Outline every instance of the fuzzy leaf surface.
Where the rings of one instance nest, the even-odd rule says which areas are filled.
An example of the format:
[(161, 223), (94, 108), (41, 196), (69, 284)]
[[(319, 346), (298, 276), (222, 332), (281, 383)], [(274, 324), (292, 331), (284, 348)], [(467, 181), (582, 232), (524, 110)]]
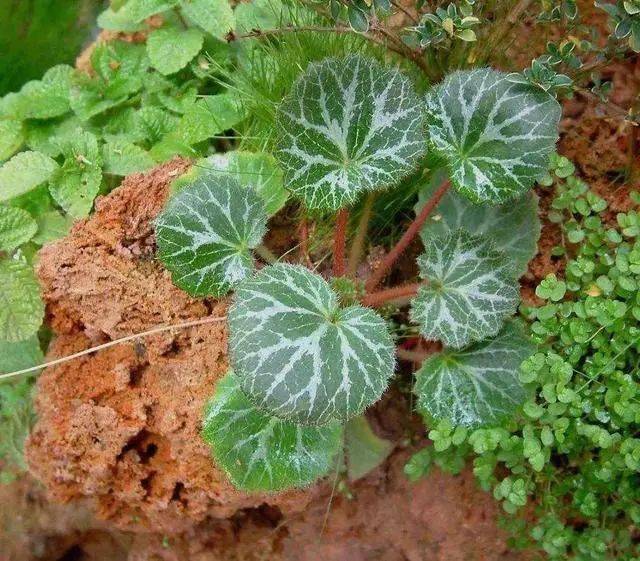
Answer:
[(279, 106), (277, 116), (279, 140), (277, 154), (284, 171), (286, 187), (303, 200), (310, 209), (333, 210), (354, 203), (362, 192), (380, 189), (393, 185), (414, 169), (425, 148), (422, 111), (412, 85), (399, 71), (382, 66), (376, 62), (358, 55), (351, 55), (343, 59), (327, 59), (319, 63), (311, 64)]
[(440, 237), (431, 239), (418, 260), (421, 276), (428, 282), (419, 291), (412, 303), (411, 319), (419, 324), (422, 335), (429, 340), (440, 340), (445, 346), (459, 348), (496, 334), (502, 326), (506, 318), (515, 312), (519, 299), (519, 286), (509, 266), (509, 260), (503, 252), (494, 250), (489, 240), (485, 237), (472, 235), (463, 230), (457, 230)]
[[(537, 196), (531, 192), (513, 201), (501, 205), (481, 204), (473, 204), (467, 198), (450, 188), (438, 204), (435, 212), (430, 215), (423, 227), (420, 234), (424, 244), (428, 244), (430, 239), (441, 236), (454, 230), (463, 229), (472, 234), (488, 236), (496, 248), (505, 252), (513, 264), (514, 274), (519, 277), (526, 272), (529, 261), (535, 256), (541, 229), (538, 213), (538, 203)], [(435, 173), (432, 181), (419, 192), (419, 200), (416, 206), (416, 214), (433, 194), (444, 178), (444, 173)]]
[(254, 265), (251, 249), (259, 245), (266, 231), (267, 218), (262, 201), (254, 191), (241, 186), (231, 177), (211, 172), (200, 177), (173, 197), (156, 221), (156, 232), (159, 258), (171, 272), (174, 283), (193, 296), (220, 296), (226, 294), (233, 286), (252, 273)]
[(219, 39), (224, 39), (227, 34), (233, 29), (235, 24), (234, 13), (228, 0), (180, 0), (180, 6), (183, 13), (188, 19), (208, 33)]
[(4, 374), (32, 367), (41, 364), (44, 360), (38, 337), (34, 335), (22, 341), (14, 342), (8, 342), (0, 340), (0, 374)]
[(115, 140), (106, 143), (102, 146), (103, 170), (106, 173), (123, 176), (147, 170), (155, 165), (154, 161), (146, 150), (132, 143), (121, 140)]
[(5, 201), (27, 192), (50, 179), (57, 169), (58, 166), (54, 160), (47, 156), (38, 152), (30, 151), (25, 151), (17, 154), (0, 167), (0, 201)]
[(24, 132), (22, 122), (14, 119), (0, 119), (0, 162), (1, 162), (9, 158), (20, 148), (24, 141)]
[(478, 426), (495, 423), (514, 412), (526, 398), (526, 390), (519, 378), (520, 365), (534, 351), (534, 347), (517, 322), (509, 322), (495, 338), (485, 340), (459, 351), (447, 350), (427, 358), (416, 375), (417, 381), (414, 390), (418, 398), (418, 411), (436, 420), (448, 419), (453, 425)]
[(233, 177), (243, 186), (254, 188), (263, 200), (267, 214), (271, 217), (282, 208), (288, 199), (288, 193), (284, 188), (282, 171), (274, 157), (269, 154), (234, 150), (223, 154), (216, 154), (204, 160), (202, 166), (211, 168), (229, 173)]
[(446, 160), (452, 182), (456, 189), (475, 203), (502, 203), (523, 195), (547, 170), (549, 155), (554, 151), (558, 136), (558, 127), (561, 111), (559, 104), (550, 94), (531, 86), (509, 82), (504, 73), (492, 69), (485, 68), (468, 71), (456, 71), (428, 93), (426, 103), (429, 142), (434, 152)]
[(41, 325), (44, 315), (44, 305), (41, 298), (39, 285), (31, 266), (25, 262), (6, 259), (2, 259), (0, 263), (0, 341), (15, 342), (24, 340), (35, 334)]
[(21, 208), (9, 207), (0, 204), (0, 251), (10, 251), (27, 242), (34, 236), (37, 230), (37, 224), (30, 214)]
[(217, 383), (215, 394), (205, 407), (202, 436), (211, 448), (216, 463), (221, 466), (232, 482), (239, 489), (250, 491), (279, 491), (289, 488), (307, 486), (329, 471), (342, 442), (342, 427), (337, 421), (322, 427), (302, 426), (270, 415), (257, 408), (240, 389), (239, 381), (234, 372), (230, 372)]
[(152, 66), (164, 75), (174, 74), (186, 66), (198, 53), (202, 47), (204, 38), (202, 33), (197, 29), (192, 28), (184, 30), (168, 27), (155, 30), (149, 36), (147, 43), (147, 50)]
[(335, 419), (344, 420), (359, 414), (382, 395), (394, 370), (394, 345), (384, 320), (372, 310), (358, 305), (340, 308), (337, 295), (323, 278), (303, 267), (285, 264), (277, 264), (263, 269), (237, 287), (233, 304), (229, 311), (230, 345), (231, 362), (245, 392), (259, 407), (278, 417), (304, 424), (323, 424)]

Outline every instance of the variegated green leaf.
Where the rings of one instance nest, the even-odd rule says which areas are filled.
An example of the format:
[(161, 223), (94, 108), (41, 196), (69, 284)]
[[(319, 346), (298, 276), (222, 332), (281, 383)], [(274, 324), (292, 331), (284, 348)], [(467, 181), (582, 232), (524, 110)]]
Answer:
[(223, 154), (215, 154), (202, 161), (199, 165), (203, 170), (210, 169), (215, 169), (232, 176), (243, 186), (254, 188), (263, 200), (267, 214), (271, 216), (278, 212), (284, 205), (288, 198), (288, 192), (284, 189), (282, 172), (274, 157), (269, 154), (234, 150)]
[(156, 232), (159, 258), (171, 272), (173, 280), (176, 285), (194, 296), (221, 296), (253, 271), (254, 265), (251, 250), (260, 243), (265, 233), (267, 218), (262, 201), (253, 190), (241, 187), (233, 178), (212, 172), (199, 177), (172, 198), (156, 221)]
[(343, 59), (327, 59), (319, 63), (310, 65), (305, 73), (297, 81), (278, 109), (277, 120), (279, 131), (278, 157), (285, 172), (285, 186), (303, 200), (308, 207), (316, 209), (334, 210), (353, 203), (361, 193), (394, 185), (415, 167), (425, 148), (422, 111), (412, 85), (400, 72), (358, 55), (351, 55)]
[(435, 420), (448, 419), (454, 425), (477, 426), (495, 423), (514, 412), (526, 398), (526, 391), (519, 379), (520, 365), (535, 349), (517, 322), (508, 322), (496, 338), (488, 339), (460, 351), (447, 350), (426, 359), (416, 375), (417, 379), (415, 390), (418, 400), (418, 411)]
[(394, 370), (394, 346), (384, 320), (372, 310), (356, 305), (340, 309), (336, 295), (323, 278), (300, 266), (277, 264), (263, 269), (237, 287), (232, 307), (229, 311), (230, 351), (231, 362), (245, 392), (259, 407), (278, 417), (305, 424), (323, 424), (335, 419), (345, 419), (359, 414), (382, 395)]
[(547, 171), (549, 155), (554, 151), (558, 135), (558, 125), (561, 113), (560, 106), (552, 96), (538, 88), (508, 81), (505, 74), (488, 68), (466, 71), (456, 71), (428, 93), (426, 100), (429, 141), (434, 151), (446, 160), (453, 186), (471, 200), (478, 203), (501, 203), (523, 195)]
[(41, 298), (39, 285), (31, 266), (25, 262), (7, 259), (1, 259), (0, 264), (0, 340), (10, 342), (16, 342), (24, 340), (35, 334), (41, 325), (44, 315), (44, 305)]
[[(541, 228), (538, 216), (538, 199), (534, 193), (530, 192), (515, 200), (501, 205), (473, 204), (465, 197), (450, 189), (441, 200), (435, 211), (430, 215), (421, 231), (422, 240), (426, 244), (431, 239), (461, 228), (472, 234), (485, 235), (489, 237), (496, 248), (504, 251), (512, 262), (514, 273), (518, 277), (526, 272), (528, 263), (535, 255)], [(434, 173), (432, 180), (420, 192), (416, 212), (418, 212), (444, 179), (446, 171)]]
[(303, 426), (271, 416), (255, 407), (241, 390), (236, 375), (230, 372), (217, 384), (214, 396), (205, 409), (202, 436), (211, 447), (214, 459), (238, 489), (250, 491), (279, 491), (289, 488), (307, 486), (329, 471), (342, 443), (342, 427), (338, 421), (322, 427)]
[(461, 348), (472, 342), (481, 340), (498, 332), (506, 318), (515, 312), (519, 299), (519, 286), (509, 266), (509, 260), (503, 252), (495, 250), (487, 237), (472, 235), (463, 230), (457, 230), (429, 240), (424, 252), (418, 259), (421, 275), (427, 282), (421, 287), (412, 303), (411, 319), (420, 325), (420, 330), (424, 337), (430, 340), (440, 340), (446, 346)]

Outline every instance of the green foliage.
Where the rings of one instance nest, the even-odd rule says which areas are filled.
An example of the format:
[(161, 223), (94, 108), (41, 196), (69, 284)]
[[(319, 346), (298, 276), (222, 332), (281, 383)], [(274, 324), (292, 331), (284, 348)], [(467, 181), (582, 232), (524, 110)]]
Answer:
[(625, 39), (630, 49), (635, 52), (640, 52), (640, 5), (637, 0), (617, 0), (613, 3), (602, 1), (596, 1), (595, 5), (606, 11), (609, 16), (613, 30), (613, 37), (617, 40)]
[(278, 144), (277, 156), (284, 170), (286, 187), (302, 200), (311, 209), (335, 210), (354, 203), (362, 192), (377, 190), (397, 184), (402, 178), (412, 171), (423, 154), (425, 145), (422, 128), (423, 117), (412, 85), (400, 72), (385, 68), (373, 61), (354, 54), (340, 60), (334, 59), (311, 65), (295, 84), (278, 109), (277, 120), (281, 138)]
[(0, 341), (11, 342), (23, 341), (36, 333), (42, 321), (44, 314), (44, 306), (41, 300), (39, 286), (31, 268), (26, 262), (4, 258), (0, 260)]
[(419, 24), (411, 29), (417, 34), (420, 45), (424, 48), (432, 46), (446, 47), (451, 48), (451, 42), (456, 39), (467, 42), (474, 42), (478, 39), (472, 28), (480, 23), (480, 19), (472, 15), (472, 2), (463, 2), (459, 7), (452, 3), (445, 8), (438, 8), (432, 13), (427, 13), (423, 15)]
[(494, 249), (489, 239), (471, 234), (462, 229), (451, 231), (443, 236), (430, 239), (426, 244), (425, 253), (418, 257), (418, 264), (422, 278), (427, 282), (421, 286), (411, 308), (411, 320), (419, 324), (422, 335), (429, 340), (441, 340), (444, 345), (459, 349), (469, 344), (497, 334), (506, 318), (515, 312), (519, 299), (518, 281), (513, 274), (513, 266), (506, 253)]
[(203, 33), (196, 29), (190, 29), (182, 30), (170, 27), (157, 29), (150, 34), (147, 43), (147, 49), (151, 65), (162, 74), (167, 75), (173, 74), (184, 68), (201, 50), (204, 39)]
[[(521, 198), (502, 205), (474, 204), (454, 190), (449, 190), (443, 197), (436, 210), (426, 221), (420, 233), (425, 246), (432, 238), (443, 235), (454, 230), (463, 229), (471, 234), (486, 237), (493, 243), (495, 249), (503, 251), (509, 256), (509, 261), (514, 265), (514, 275), (518, 277), (525, 273), (528, 264), (537, 251), (537, 244), (540, 234), (540, 222), (538, 216), (538, 205), (537, 196), (531, 192)], [(442, 171), (433, 174), (429, 182), (420, 190), (418, 202), (415, 208), (417, 214), (447, 175)]]
[(229, 347), (231, 362), (244, 390), (254, 403), (275, 416), (305, 424), (324, 424), (334, 419), (344, 420), (360, 414), (367, 407), (378, 400), (387, 386), (394, 369), (394, 346), (383, 319), (371, 309), (357, 305), (341, 308), (337, 296), (323, 278), (303, 267), (285, 264), (277, 264), (263, 269), (237, 286), (233, 304), (228, 314), (230, 334)]
[(526, 310), (538, 351), (523, 363), (520, 378), (531, 392), (516, 416), (499, 424), (470, 431), (455, 442), (432, 430), (435, 449), (421, 453), (407, 465), (406, 472), (415, 477), (423, 475), (436, 460), (444, 465), (473, 454), (474, 473), (484, 488), (491, 489), (508, 514), (514, 514), (530, 504), (536, 519), (527, 525), (519, 518), (509, 517), (508, 526), (524, 545), (537, 545), (552, 560), (576, 559), (582, 561), (635, 560), (640, 553), (633, 532), (640, 520), (637, 478), (640, 471), (640, 442), (636, 436), (640, 417), (640, 384), (636, 375), (640, 357), (640, 299), (640, 247), (637, 210), (617, 215), (617, 224), (605, 222), (601, 215), (607, 204), (574, 175), (565, 161), (555, 158), (555, 197), (551, 205), (551, 218), (560, 224), (566, 244), (555, 253), (568, 256), (563, 279), (551, 274), (539, 284), (535, 292), (543, 304)]
[(230, 176), (211, 173), (200, 177), (173, 197), (156, 221), (156, 233), (158, 248), (158, 257), (171, 272), (174, 283), (193, 296), (222, 296), (252, 272), (254, 267), (251, 251), (260, 244), (265, 233), (267, 217), (261, 199), (253, 189), (244, 188)]
[(342, 427), (337, 421), (322, 427), (303, 426), (266, 414), (254, 406), (241, 390), (237, 376), (231, 372), (218, 382), (214, 396), (205, 408), (203, 424), (203, 438), (210, 446), (215, 459), (224, 470), (237, 488), (249, 491), (277, 491), (293, 487), (305, 487), (329, 471), (342, 444)]
[(505, 74), (488, 68), (464, 72), (455, 72), (446, 77), (444, 81), (430, 91), (427, 97), (427, 119), (430, 144), (434, 152), (446, 160), (452, 182), (456, 189), (475, 203), (501, 203), (521, 196), (547, 171), (549, 155), (553, 152), (558, 136), (557, 128), (560, 116), (560, 106), (549, 94), (531, 87), (511, 82)]
[(352, 419), (346, 424), (344, 433), (345, 445), (345, 452), (348, 476), (350, 480), (354, 481), (363, 477), (384, 462), (393, 449), (393, 443), (377, 436), (373, 431), (365, 416), (360, 416)]

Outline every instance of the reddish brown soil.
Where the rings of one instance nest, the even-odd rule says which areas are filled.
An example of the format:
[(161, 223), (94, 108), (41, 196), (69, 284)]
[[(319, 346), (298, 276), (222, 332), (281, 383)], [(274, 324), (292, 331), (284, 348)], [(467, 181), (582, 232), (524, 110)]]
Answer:
[[(350, 485), (351, 499), (339, 493), (331, 500), (331, 482), (324, 482), (306, 491), (267, 496), (244, 494), (234, 490), (214, 464), (198, 433), (201, 407), (227, 368), (225, 323), (219, 323), (150, 337), (104, 350), (45, 371), (39, 378), (37, 400), (38, 422), (26, 446), (31, 473), (43, 484), (51, 503), (45, 503), (43, 487), (24, 479), (17, 493), (24, 498), (26, 487), (42, 512), (27, 527), (12, 559), (32, 559), (45, 550), (50, 559), (58, 559), (65, 551), (91, 559), (170, 560), (241, 559), (275, 559), (303, 561), (315, 559), (456, 560), (508, 558), (504, 535), (496, 529), (497, 508), (490, 497), (477, 489), (469, 472), (457, 478), (438, 473), (413, 486), (401, 472), (410, 451), (398, 448), (390, 461), (362, 481)], [(225, 314), (225, 302), (193, 300), (172, 285), (169, 275), (154, 261), (153, 220), (165, 202), (170, 181), (189, 166), (188, 162), (177, 159), (144, 175), (131, 176), (122, 186), (98, 202), (94, 216), (75, 225), (70, 235), (41, 251), (39, 269), (49, 320), (56, 334), (50, 353), (50, 359), (162, 324)], [(403, 438), (412, 419), (399, 395), (392, 393), (371, 415), (378, 433), (397, 442)], [(25, 503), (11, 520), (28, 519), (35, 507)]]

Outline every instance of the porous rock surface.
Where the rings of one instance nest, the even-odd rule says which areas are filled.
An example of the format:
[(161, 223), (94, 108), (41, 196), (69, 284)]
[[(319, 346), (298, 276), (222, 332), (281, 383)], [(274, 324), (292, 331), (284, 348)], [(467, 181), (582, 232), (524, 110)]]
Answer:
[[(303, 508), (313, 493), (292, 493), (269, 497), (236, 492), (212, 462), (209, 450), (199, 436), (202, 408), (228, 367), (226, 322), (220, 322), (150, 336), (118, 345), (44, 371), (38, 380), (36, 404), (38, 420), (25, 448), (31, 472), (42, 482), (54, 499), (62, 502), (89, 496), (95, 501), (97, 513), (121, 528), (175, 532), (191, 526), (208, 516), (227, 518), (239, 510), (269, 502), (286, 511)], [(194, 299), (172, 285), (170, 276), (154, 258), (153, 221), (165, 203), (171, 181), (190, 167), (188, 161), (177, 159), (146, 174), (129, 176), (117, 190), (97, 202), (94, 216), (76, 223), (68, 236), (40, 251), (38, 270), (50, 324), (55, 334), (48, 359), (65, 356), (93, 346), (160, 326), (225, 315), (226, 302)]]

